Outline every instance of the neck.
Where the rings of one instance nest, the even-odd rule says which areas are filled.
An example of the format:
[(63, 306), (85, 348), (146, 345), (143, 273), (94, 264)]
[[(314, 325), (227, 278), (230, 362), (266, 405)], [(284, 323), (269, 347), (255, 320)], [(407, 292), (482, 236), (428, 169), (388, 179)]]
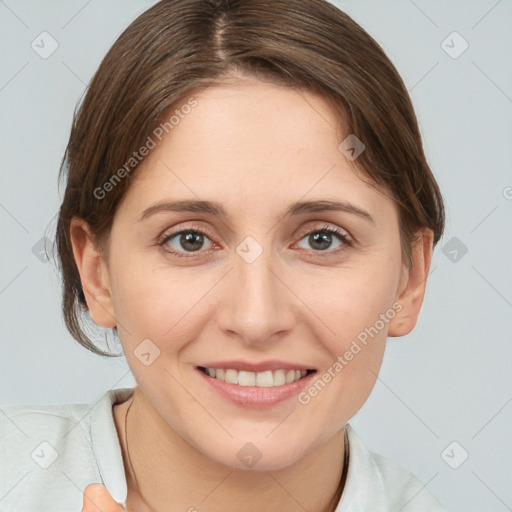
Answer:
[(173, 509), (195, 512), (207, 508), (209, 512), (218, 512), (228, 510), (242, 510), (241, 504), (262, 504), (267, 512), (294, 512), (298, 510), (307, 510), (311, 512), (333, 512), (339, 501), (342, 489), (340, 482), (344, 466), (344, 430), (340, 431), (318, 448), (287, 468), (274, 471), (241, 470), (218, 463), (207, 457), (186, 441), (165, 422), (137, 386), (132, 399), (115, 407), (114, 414), (123, 452), (128, 490), (127, 507), (155, 512), (168, 510), (168, 504), (173, 502)]

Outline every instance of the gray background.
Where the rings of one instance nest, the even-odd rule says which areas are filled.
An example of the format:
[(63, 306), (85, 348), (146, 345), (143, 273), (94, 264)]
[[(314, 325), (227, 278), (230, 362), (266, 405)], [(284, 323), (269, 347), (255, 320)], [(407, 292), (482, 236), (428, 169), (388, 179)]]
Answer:
[[(380, 43), (401, 74), (411, 94), (419, 120), (427, 156), (439, 182), (447, 204), (447, 230), (436, 250), (424, 305), (417, 328), (405, 338), (390, 338), (379, 379), (367, 403), (351, 422), (369, 449), (381, 453), (414, 472), (450, 511), (500, 512), (512, 509), (512, 403), (511, 360), (512, 276), (511, 269), (512, 179), (512, 6), (510, 0), (452, 1), (415, 0), (371, 1), (333, 1), (366, 29)], [(90, 0), (44, 1), (0, 0), (0, 165), (1, 173), (0, 206), (1, 252), (0, 287), (1, 336), (0, 353), (0, 404), (95, 402), (110, 387), (132, 387), (135, 383), (124, 359), (103, 360), (78, 346), (65, 330), (60, 315), (60, 282), (54, 266), (35, 255), (42, 236), (52, 236), (60, 196), (57, 186), (57, 172), (67, 141), (74, 107), (108, 48), (132, 19), (155, 2), (138, 0)], [(44, 60), (30, 45), (46, 30), (60, 45), (52, 55)], [(459, 56), (466, 40), (470, 47)]]

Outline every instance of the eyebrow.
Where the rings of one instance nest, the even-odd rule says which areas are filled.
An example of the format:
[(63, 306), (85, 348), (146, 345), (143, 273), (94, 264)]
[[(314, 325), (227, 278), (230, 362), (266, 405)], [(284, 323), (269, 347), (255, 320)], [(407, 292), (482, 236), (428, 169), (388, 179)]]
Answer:
[[(200, 200), (182, 200), (180, 201), (167, 201), (158, 203), (151, 206), (144, 210), (139, 220), (139, 222), (157, 213), (170, 211), (179, 213), (181, 212), (202, 213), (223, 219), (227, 218), (228, 214), (224, 208), (220, 203), (216, 202)], [(374, 224), (376, 224), (372, 216), (366, 211), (348, 202), (342, 201), (320, 200), (314, 201), (304, 201), (291, 204), (285, 214), (286, 215), (296, 216), (301, 214), (322, 212), (327, 211), (339, 211), (356, 215)]]

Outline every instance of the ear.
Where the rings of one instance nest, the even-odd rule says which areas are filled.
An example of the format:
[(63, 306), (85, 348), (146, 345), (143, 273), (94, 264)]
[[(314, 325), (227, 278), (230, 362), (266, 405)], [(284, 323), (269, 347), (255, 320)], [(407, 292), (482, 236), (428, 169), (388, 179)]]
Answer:
[(86, 222), (77, 218), (73, 218), (70, 225), (70, 235), (74, 258), (79, 272), (83, 290), (90, 315), (96, 324), (105, 328), (112, 328), (117, 326), (112, 298), (108, 268), (107, 264), (99, 248), (95, 243), (90, 228)]
[(402, 308), (389, 323), (388, 336), (395, 337), (403, 336), (412, 331), (416, 324), (423, 302), (428, 274), (430, 267), (433, 248), (433, 230), (425, 228), (416, 233), (418, 238), (412, 248), (412, 266), (410, 270), (406, 264), (403, 265), (398, 294), (397, 301), (401, 304)]

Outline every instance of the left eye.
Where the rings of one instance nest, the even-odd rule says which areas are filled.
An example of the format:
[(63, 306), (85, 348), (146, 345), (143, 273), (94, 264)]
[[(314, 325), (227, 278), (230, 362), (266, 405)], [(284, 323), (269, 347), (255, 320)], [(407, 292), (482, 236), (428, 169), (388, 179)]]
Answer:
[[(349, 241), (347, 235), (339, 231), (336, 228), (326, 227), (320, 230), (315, 230), (308, 233), (301, 240), (301, 242), (305, 240), (310, 244), (310, 248), (312, 248), (316, 251), (325, 251), (328, 249), (336, 249), (344, 244), (349, 245)], [(338, 239), (338, 245), (333, 248), (331, 246), (333, 242), (333, 237)], [(307, 249), (309, 247), (301, 247)]]

